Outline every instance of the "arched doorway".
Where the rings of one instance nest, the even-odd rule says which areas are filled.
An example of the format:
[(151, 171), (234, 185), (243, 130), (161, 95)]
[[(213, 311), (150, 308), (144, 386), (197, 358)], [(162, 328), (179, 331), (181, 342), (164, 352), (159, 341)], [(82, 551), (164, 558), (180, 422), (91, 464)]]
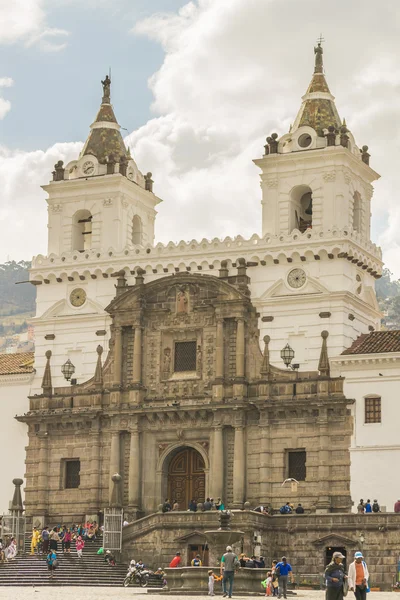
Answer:
[(179, 504), (180, 510), (186, 510), (191, 499), (194, 499), (198, 502), (204, 502), (205, 498), (205, 466), (203, 458), (198, 451), (193, 448), (184, 448), (176, 453), (172, 458), (169, 464), (168, 471), (168, 495), (171, 501), (176, 500)]

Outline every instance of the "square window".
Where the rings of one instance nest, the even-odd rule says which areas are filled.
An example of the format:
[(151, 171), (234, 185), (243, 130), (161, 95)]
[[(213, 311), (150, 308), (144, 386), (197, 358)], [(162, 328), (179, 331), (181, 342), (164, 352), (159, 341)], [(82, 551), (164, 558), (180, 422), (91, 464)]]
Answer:
[(365, 398), (365, 423), (381, 423), (381, 397), (371, 397), (369, 398)]
[(187, 341), (183, 342), (175, 342), (175, 351), (174, 370), (175, 372), (192, 371), (196, 371), (196, 341)]
[(80, 460), (68, 460), (65, 464), (65, 488), (68, 489), (79, 488), (80, 482)]
[(288, 478), (293, 478), (299, 481), (305, 481), (306, 477), (306, 451), (302, 450), (298, 451), (288, 451)]

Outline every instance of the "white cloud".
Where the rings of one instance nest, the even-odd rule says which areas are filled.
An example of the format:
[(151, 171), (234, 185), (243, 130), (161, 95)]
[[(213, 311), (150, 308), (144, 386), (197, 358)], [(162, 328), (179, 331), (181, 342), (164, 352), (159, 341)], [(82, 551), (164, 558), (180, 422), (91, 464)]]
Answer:
[[(376, 15), (373, 0), (362, 2), (363, 11), (352, 9), (345, 0), (338, 0), (334, 14), (317, 0), (218, 0), (200, 0), (187, 3), (175, 14), (156, 14), (136, 24), (133, 32), (158, 42), (165, 50), (165, 58), (160, 70), (151, 77), (149, 83), (154, 95), (153, 110), (156, 117), (128, 138), (139, 164), (154, 171), (156, 190), (166, 201), (159, 208), (157, 237), (163, 241), (180, 238), (184, 230), (186, 239), (240, 234), (248, 235), (261, 229), (258, 170), (250, 160), (261, 155), (265, 137), (275, 130), (282, 135), (294, 119), (313, 70), (313, 41), (323, 26), (325, 39), (325, 61), (328, 81), (337, 98), (339, 113), (344, 116), (360, 145), (368, 143), (372, 155), (371, 166), (384, 176), (377, 184), (374, 203), (376, 239), (382, 244), (389, 267), (400, 276), (399, 262), (396, 258), (400, 226), (396, 191), (400, 186), (398, 169), (400, 141), (400, 106), (397, 87), (400, 81), (400, 73), (394, 61), (400, 48), (396, 27), (396, 8), (386, 4), (386, 11)], [(346, 21), (342, 19), (342, 9), (346, 14)]]
[(22, 42), (26, 45), (38, 44), (43, 50), (50, 51), (57, 51), (66, 46), (52, 40), (60, 36), (64, 37), (69, 34), (65, 30), (49, 27), (46, 20), (46, 12), (45, 10), (46, 0), (13, 0), (8, 2), (5, 1), (0, 3), (0, 44), (12, 44), (16, 42)]
[(12, 87), (14, 83), (13, 79), (10, 77), (3, 77), (1, 78), (0, 79), (0, 87)]
[(11, 108), (11, 103), (8, 101), (0, 97), (0, 120), (2, 120), (10, 110)]

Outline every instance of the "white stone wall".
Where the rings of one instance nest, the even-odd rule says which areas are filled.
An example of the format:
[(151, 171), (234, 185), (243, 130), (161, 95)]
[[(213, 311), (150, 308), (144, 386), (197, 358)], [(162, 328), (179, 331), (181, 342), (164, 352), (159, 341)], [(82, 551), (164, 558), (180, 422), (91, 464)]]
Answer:
[[(397, 467), (400, 462), (399, 426), (400, 418), (399, 392), (400, 388), (400, 353), (389, 353), (385, 354), (343, 356), (331, 361), (332, 374), (345, 376), (344, 389), (345, 396), (357, 400), (353, 406), (354, 426), (351, 448), (351, 492), (355, 510), (360, 498), (372, 500), (376, 498), (389, 511), (393, 511), (394, 502), (400, 497), (400, 489), (398, 480)], [(373, 394), (381, 397), (382, 423), (365, 423), (365, 396)]]
[(14, 487), (11, 481), (15, 478), (25, 478), (25, 448), (28, 444), (28, 437), (26, 425), (15, 420), (15, 415), (26, 413), (29, 409), (28, 395), (30, 394), (32, 375), (11, 375), (9, 376), (0, 376), (0, 412), (1, 416), (0, 423), (1, 456), (0, 465), (0, 513), (7, 512), (13, 496)]

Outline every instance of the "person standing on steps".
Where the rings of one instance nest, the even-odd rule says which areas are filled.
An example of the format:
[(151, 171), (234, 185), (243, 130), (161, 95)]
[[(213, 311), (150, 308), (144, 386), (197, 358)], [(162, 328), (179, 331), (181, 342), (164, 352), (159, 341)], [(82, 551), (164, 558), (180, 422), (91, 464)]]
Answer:
[(42, 531), (42, 534), (41, 534), (43, 542), (42, 548), (43, 554), (47, 556), (49, 548), (49, 531), (47, 526), (46, 525)]
[(64, 538), (64, 542), (65, 548), (64, 552), (67, 554), (70, 554), (70, 549), (72, 537), (72, 534), (70, 528), (68, 528), (65, 533)]
[(50, 534), (49, 539), (50, 537), (50, 549), (57, 553), (58, 543), (59, 541), (60, 543), (60, 538), (58, 534), (58, 529), (59, 528), (55, 527), (54, 528)]
[(287, 587), (288, 577), (290, 576), (291, 583), (295, 582), (294, 581), (293, 573), (291, 565), (287, 562), (287, 558), (285, 556), (281, 558), (281, 562), (277, 563), (276, 568), (276, 572), (278, 576), (278, 598), (282, 598), (282, 593), (285, 600), (287, 597)]
[(76, 541), (76, 549), (78, 558), (82, 558), (83, 554), (83, 550), (85, 545), (85, 543), (81, 536), (78, 536), (77, 540)]
[(52, 550), (50, 550), (46, 558), (46, 561), (48, 566), (49, 574), (49, 578), (54, 578), (54, 573), (57, 566), (57, 557), (56, 553)]
[(223, 575), (222, 585), (223, 589), (223, 597), (229, 596), (229, 598), (232, 598), (233, 583), (235, 571), (239, 568), (240, 564), (238, 558), (234, 553), (231, 546), (226, 546), (226, 552), (221, 559), (220, 574)]
[(30, 554), (33, 555), (34, 555), (38, 545), (38, 541), (40, 536), (40, 534), (36, 527), (33, 527), (33, 529), (31, 537), (31, 550)]

